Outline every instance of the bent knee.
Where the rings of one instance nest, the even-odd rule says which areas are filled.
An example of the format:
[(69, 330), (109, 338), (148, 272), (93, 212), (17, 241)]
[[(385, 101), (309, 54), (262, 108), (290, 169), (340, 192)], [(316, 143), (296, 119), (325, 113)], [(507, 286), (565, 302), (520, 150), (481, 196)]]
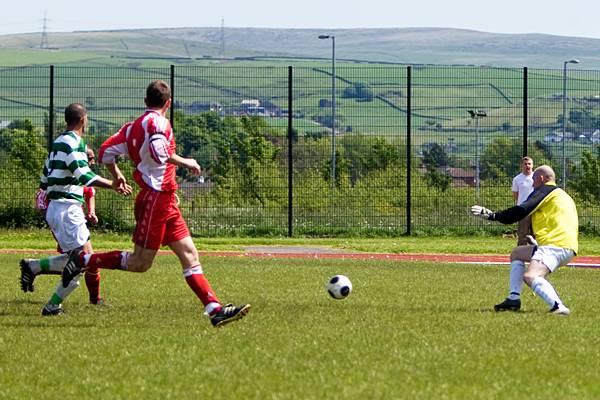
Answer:
[(543, 276), (538, 273), (530, 271), (526, 271), (523, 276), (523, 279), (527, 285), (531, 286), (534, 280), (539, 277), (541, 276)]
[(525, 246), (518, 246), (514, 248), (513, 249), (510, 255), (510, 260), (511, 262), (517, 260), (526, 262), (530, 261), (533, 253), (534, 247), (532, 246), (527, 245)]
[(132, 260), (131, 259), (129, 263), (128, 261), (127, 269), (132, 272), (144, 272), (148, 271), (151, 267), (152, 266), (152, 262), (147, 262)]

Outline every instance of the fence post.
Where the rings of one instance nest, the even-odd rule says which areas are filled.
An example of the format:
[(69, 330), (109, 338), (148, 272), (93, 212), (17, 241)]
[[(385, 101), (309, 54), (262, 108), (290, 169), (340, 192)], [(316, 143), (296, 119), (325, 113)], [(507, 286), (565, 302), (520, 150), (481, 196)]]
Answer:
[(411, 235), (411, 164), (411, 122), (411, 72), (411, 66), (407, 66), (407, 113), (406, 111), (407, 118), (406, 122), (407, 126), (406, 129), (406, 157), (407, 161), (406, 166), (407, 170), (406, 193), (406, 235)]
[(293, 110), (292, 103), (293, 99), (292, 97), (293, 89), (292, 85), (293, 79), (293, 67), (288, 65), (288, 125), (287, 129), (288, 137), (288, 237), (293, 237), (293, 154), (292, 150), (293, 142)]
[(528, 68), (523, 66), (523, 157), (528, 156)]
[(54, 65), (50, 65), (49, 90), (49, 109), (48, 122), (47, 143), (47, 147), (49, 153), (52, 147), (53, 140), (54, 126)]
[(171, 96), (172, 104), (170, 108), (170, 113), (169, 117), (171, 126), (174, 132), (175, 129), (174, 124), (174, 115), (175, 83), (175, 67), (172, 63), (170, 66), (170, 76)]

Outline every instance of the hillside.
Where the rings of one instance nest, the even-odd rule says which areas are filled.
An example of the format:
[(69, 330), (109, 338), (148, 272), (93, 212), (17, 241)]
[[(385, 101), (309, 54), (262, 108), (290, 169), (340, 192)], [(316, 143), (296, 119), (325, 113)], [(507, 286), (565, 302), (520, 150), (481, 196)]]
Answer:
[[(580, 68), (600, 68), (600, 39), (556, 36), (543, 34), (500, 34), (458, 29), (437, 28), (359, 29), (320, 30), (307, 29), (224, 28), (225, 57), (302, 57), (329, 58), (331, 54), (331, 41), (317, 40), (318, 34), (332, 34), (336, 36), (336, 57), (340, 59), (417, 64), (462, 64), (502, 66), (560, 68), (563, 61), (575, 57), (582, 61)], [(56, 51), (73, 52), (91, 52), (120, 57), (168, 57), (201, 58), (220, 56), (220, 44), (221, 32), (219, 28), (164, 28), (160, 29), (93, 31), (48, 34), (49, 46)], [(41, 35), (37, 33), (0, 36), (0, 49), (25, 50), (38, 49)]]

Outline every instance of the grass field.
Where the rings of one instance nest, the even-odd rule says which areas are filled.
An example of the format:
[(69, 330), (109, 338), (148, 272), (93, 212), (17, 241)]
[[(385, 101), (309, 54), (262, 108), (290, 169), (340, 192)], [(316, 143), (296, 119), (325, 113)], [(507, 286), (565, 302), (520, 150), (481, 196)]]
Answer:
[[(243, 321), (215, 330), (202, 315), (199, 304), (184, 282), (174, 256), (159, 256), (153, 268), (145, 274), (134, 275), (118, 271), (103, 272), (104, 307), (86, 305), (86, 288), (80, 288), (65, 305), (68, 314), (55, 318), (43, 318), (39, 312), (55, 286), (56, 278), (38, 277), (36, 293), (23, 294), (18, 287), (18, 261), (22, 254), (0, 254), (0, 398), (89, 399), (189, 399), (193, 398), (248, 399), (546, 398), (597, 398), (600, 394), (596, 370), (600, 337), (598, 318), (600, 281), (595, 270), (561, 268), (551, 279), (574, 314), (567, 318), (548, 315), (542, 301), (525, 291), (522, 313), (492, 313), (491, 306), (505, 296), (508, 267), (402, 262), (231, 257), (203, 257), (204, 270), (224, 301), (251, 302), (254, 308)], [(355, 291), (344, 301), (330, 300), (323, 287), (329, 276), (338, 273), (351, 277)], [(117, 238), (99, 238), (97, 247), (118, 242)], [(13, 247), (10, 237), (2, 236), (5, 249)]]
[[(390, 238), (341, 238), (265, 237), (261, 238), (249, 237), (200, 237), (194, 239), (197, 247), (201, 251), (244, 251), (246, 247), (259, 245), (270, 246), (279, 246), (328, 247), (349, 252), (402, 253), (484, 254), (509, 254), (517, 239), (513, 236), (471, 236), (405, 236)], [(0, 237), (1, 249), (14, 250), (21, 250), (26, 249), (47, 251), (55, 248), (55, 244), (47, 229), (38, 229), (20, 230), (0, 228)], [(129, 234), (104, 232), (92, 230), (93, 241), (96, 251), (119, 249), (129, 249), (131, 245)], [(579, 256), (591, 256), (600, 255), (600, 242), (596, 236), (583, 235), (579, 236)]]

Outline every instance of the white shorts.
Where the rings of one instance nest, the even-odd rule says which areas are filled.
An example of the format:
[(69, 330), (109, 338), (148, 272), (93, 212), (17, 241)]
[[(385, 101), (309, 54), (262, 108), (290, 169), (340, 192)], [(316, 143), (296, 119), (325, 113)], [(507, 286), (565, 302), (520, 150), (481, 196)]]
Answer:
[(54, 201), (50, 201), (46, 214), (46, 219), (61, 249), (65, 252), (81, 247), (90, 240), (90, 233), (86, 221), (81, 203), (71, 203)]
[(531, 260), (535, 260), (542, 263), (553, 273), (558, 267), (568, 264), (574, 256), (575, 254), (573, 250), (551, 246), (538, 246), (532, 255)]

